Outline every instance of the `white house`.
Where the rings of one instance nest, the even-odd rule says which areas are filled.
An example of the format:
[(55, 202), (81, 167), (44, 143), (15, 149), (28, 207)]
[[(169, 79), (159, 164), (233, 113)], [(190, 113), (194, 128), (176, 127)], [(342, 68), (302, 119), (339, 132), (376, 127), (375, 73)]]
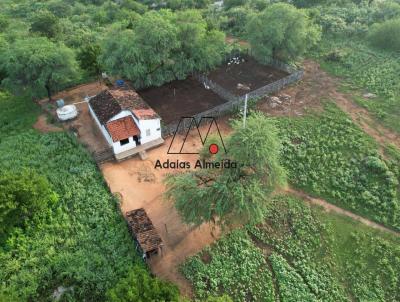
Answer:
[(89, 100), (89, 110), (97, 125), (100, 129), (108, 143), (112, 147), (116, 158), (121, 159), (135, 154), (139, 152), (159, 145), (163, 143), (161, 132), (160, 118), (156, 112), (138, 95), (136, 91), (122, 88), (106, 89)]

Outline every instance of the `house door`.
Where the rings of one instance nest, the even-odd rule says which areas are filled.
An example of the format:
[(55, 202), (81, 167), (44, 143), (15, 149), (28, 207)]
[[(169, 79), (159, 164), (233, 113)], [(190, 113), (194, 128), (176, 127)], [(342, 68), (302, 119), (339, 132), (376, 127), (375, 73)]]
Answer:
[(136, 145), (141, 145), (140, 141), (138, 137), (139, 136), (134, 135), (136, 136), (133, 136), (134, 142), (135, 140)]

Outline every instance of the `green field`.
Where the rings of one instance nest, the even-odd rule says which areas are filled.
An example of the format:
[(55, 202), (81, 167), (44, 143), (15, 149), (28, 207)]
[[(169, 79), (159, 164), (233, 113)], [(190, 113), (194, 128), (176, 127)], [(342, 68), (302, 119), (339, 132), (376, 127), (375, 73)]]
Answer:
[(11, 301), (46, 301), (59, 286), (69, 288), (64, 298), (69, 297), (74, 301), (103, 301), (106, 290), (115, 285), (119, 278), (123, 277), (132, 266), (140, 261), (135, 252), (133, 242), (128, 233), (126, 225), (118, 209), (118, 202), (109, 192), (99, 171), (89, 155), (73, 136), (63, 132), (47, 134), (40, 134), (30, 127), (36, 119), (39, 111), (34, 103), (2, 94), (0, 99), (0, 169), (15, 171), (27, 168), (33, 169), (47, 178), (61, 199), (57, 204), (31, 222), (25, 229), (17, 228), (10, 234), (7, 241), (0, 247), (0, 294), (11, 297)]
[(184, 275), (192, 282), (197, 296), (202, 297), (210, 293), (227, 293), (236, 301), (277, 301), (277, 295), (282, 302), (298, 301), (398, 301), (400, 297), (399, 284), (400, 256), (399, 239), (380, 233), (341, 216), (326, 213), (317, 208), (308, 206), (301, 200), (287, 196), (278, 196), (272, 201), (264, 224), (254, 227), (250, 226), (234, 231), (186, 262), (181, 269)]
[[(332, 39), (326, 38), (321, 44), (321, 48), (315, 56), (321, 62), (321, 67), (334, 75), (345, 78), (345, 86), (342, 88), (354, 95), (354, 101), (366, 108), (380, 121), (387, 126), (400, 133), (400, 83), (399, 79), (400, 71), (400, 55), (397, 53), (377, 49), (367, 45), (365, 41), (358, 39)], [(368, 99), (361, 96), (366, 92), (375, 93), (378, 97)], [(337, 59), (333, 60), (327, 59), (334, 54)]]
[[(314, 113), (301, 118), (281, 118), (277, 120), (283, 141), (282, 162), (288, 173), (291, 184), (316, 196), (320, 196), (335, 204), (376, 221), (396, 229), (400, 229), (400, 213), (399, 184), (400, 176), (398, 164), (394, 157), (389, 155), (384, 158), (379, 152), (376, 142), (355, 125), (347, 115), (330, 102), (325, 102), (325, 110), (321, 113)], [(392, 148), (393, 152), (397, 149)]]

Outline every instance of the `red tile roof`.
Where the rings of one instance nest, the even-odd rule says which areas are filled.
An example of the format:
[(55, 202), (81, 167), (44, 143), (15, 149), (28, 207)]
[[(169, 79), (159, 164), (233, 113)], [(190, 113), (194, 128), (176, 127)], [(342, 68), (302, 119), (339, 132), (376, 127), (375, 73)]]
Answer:
[(137, 118), (142, 120), (143, 119), (151, 119), (157, 117), (157, 115), (153, 109), (149, 108), (147, 109), (139, 109), (133, 110), (133, 112), (137, 117)]
[(129, 138), (130, 137), (141, 134), (140, 133), (140, 131), (136, 124), (131, 116), (127, 116), (107, 123), (106, 127), (112, 138), (114, 142)]
[(156, 119), (160, 118), (156, 112), (138, 95), (136, 91), (129, 89), (115, 88), (113, 89), (108, 89), (103, 91), (97, 95), (90, 99), (89, 103), (95, 114), (98, 118), (101, 124), (103, 125), (113, 117), (119, 113), (123, 110), (128, 110), (132, 112), (138, 111), (140, 114), (143, 110), (143, 113), (136, 116), (140, 119)]

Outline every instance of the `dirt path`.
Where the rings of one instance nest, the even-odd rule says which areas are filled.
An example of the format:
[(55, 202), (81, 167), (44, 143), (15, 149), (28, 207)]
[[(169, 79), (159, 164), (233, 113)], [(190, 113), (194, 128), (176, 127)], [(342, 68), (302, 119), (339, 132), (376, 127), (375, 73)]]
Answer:
[[(318, 63), (312, 60), (305, 60), (304, 65), (305, 75), (303, 80), (299, 86), (291, 88), (288, 88), (287, 93), (295, 93), (297, 101), (302, 101), (305, 103), (315, 103), (315, 97), (320, 100), (327, 99), (333, 100), (336, 104), (352, 118), (353, 122), (362, 128), (366, 133), (372, 137), (383, 147), (388, 144), (393, 144), (400, 148), (400, 135), (397, 133), (381, 125), (376, 119), (371, 116), (367, 110), (354, 102), (351, 95), (338, 91), (341, 79), (337, 78), (331, 76), (321, 69)], [(312, 99), (307, 101), (307, 98)]]
[(47, 115), (45, 114), (41, 114), (38, 118), (37, 122), (33, 125), (33, 128), (43, 133), (56, 132), (63, 131), (63, 129), (47, 122)]
[[(182, 295), (192, 297), (192, 289), (190, 284), (179, 272), (179, 265), (184, 262), (186, 258), (196, 254), (219, 238), (221, 234), (219, 230), (214, 230), (210, 224), (204, 224), (197, 228), (192, 228), (184, 224), (172, 203), (162, 199), (166, 189), (163, 180), (167, 174), (186, 171), (182, 169), (161, 169), (155, 167), (156, 161), (166, 162), (188, 161), (193, 168), (198, 155), (188, 154), (167, 154), (172, 137), (169, 137), (163, 145), (147, 152), (148, 159), (143, 161), (137, 157), (118, 163), (108, 163), (101, 166), (102, 172), (112, 192), (122, 197), (121, 210), (124, 214), (128, 211), (143, 207), (147, 213), (161, 237), (164, 245), (162, 254), (153, 257), (148, 261), (152, 272), (159, 277), (173, 282), (178, 285)], [(195, 130), (187, 137), (186, 144), (197, 150), (201, 147), (201, 143)], [(227, 124), (222, 119), (218, 125), (223, 134), (230, 130)], [(183, 135), (176, 137), (174, 141), (183, 140)]]
[(346, 216), (363, 224), (375, 229), (400, 237), (400, 232), (397, 232), (382, 225), (360, 216), (349, 211), (334, 205), (330, 203), (325, 200), (319, 198), (315, 198), (310, 196), (304, 192), (292, 188), (288, 188), (283, 192), (289, 193), (307, 201), (311, 204), (321, 206), (325, 211), (329, 212), (333, 212), (342, 215)]

